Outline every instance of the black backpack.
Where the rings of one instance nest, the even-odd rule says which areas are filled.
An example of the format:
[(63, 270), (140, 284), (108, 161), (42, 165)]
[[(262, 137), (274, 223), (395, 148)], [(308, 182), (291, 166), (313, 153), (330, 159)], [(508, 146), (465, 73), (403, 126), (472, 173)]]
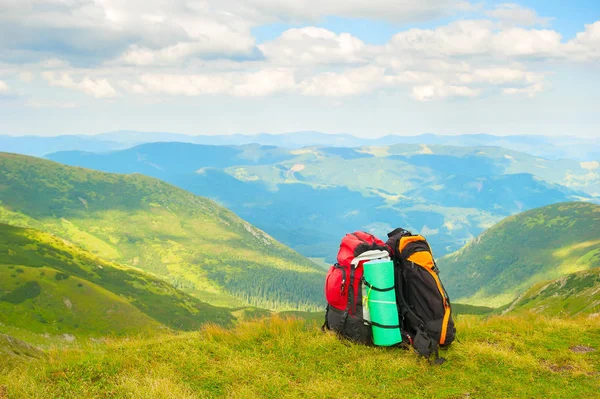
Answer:
[(387, 244), (394, 261), (396, 293), (403, 337), (407, 339), (417, 352), (428, 358), (434, 353), (436, 363), (441, 363), (445, 360), (438, 356), (438, 347), (446, 347), (454, 341), (456, 332), (452, 318), (450, 300), (438, 275), (439, 271), (432, 256), (431, 249), (425, 238), (420, 235), (414, 235), (403, 228), (398, 228), (388, 234)]

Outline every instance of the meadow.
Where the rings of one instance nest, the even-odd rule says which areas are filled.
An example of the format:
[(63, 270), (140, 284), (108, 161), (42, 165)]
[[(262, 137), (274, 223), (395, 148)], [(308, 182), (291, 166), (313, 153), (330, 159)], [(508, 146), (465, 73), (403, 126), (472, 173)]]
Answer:
[(551, 318), (530, 313), (518, 316), (492, 316), (488, 318), (466, 315), (457, 316), (458, 341), (442, 353), (447, 362), (437, 366), (407, 350), (356, 345), (339, 339), (333, 333), (322, 333), (314, 321), (278, 317), (242, 322), (232, 329), (209, 325), (196, 332), (85, 341), (69, 348), (53, 347), (39, 357), (20, 361), (0, 359), (0, 390), (5, 398), (219, 398), (521, 398), (597, 398), (600, 391), (600, 324), (597, 317), (569, 319)]

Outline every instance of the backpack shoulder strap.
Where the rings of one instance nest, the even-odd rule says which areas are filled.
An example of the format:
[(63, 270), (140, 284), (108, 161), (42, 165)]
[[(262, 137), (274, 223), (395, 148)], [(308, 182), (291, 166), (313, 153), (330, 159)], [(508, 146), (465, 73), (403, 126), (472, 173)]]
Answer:
[(325, 313), (324, 322), (322, 326), (321, 327), (321, 331), (325, 332), (326, 330), (330, 330), (330, 327), (328, 322), (329, 304), (327, 304)]

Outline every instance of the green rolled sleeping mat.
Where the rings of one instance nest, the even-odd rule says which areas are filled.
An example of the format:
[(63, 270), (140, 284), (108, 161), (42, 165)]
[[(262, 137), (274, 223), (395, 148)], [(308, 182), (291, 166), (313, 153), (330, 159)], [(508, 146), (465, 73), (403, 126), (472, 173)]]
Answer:
[(380, 346), (391, 346), (400, 343), (402, 340), (399, 325), (399, 320), (396, 302), (396, 295), (394, 287), (394, 270), (393, 261), (389, 260), (374, 260), (363, 263), (365, 284), (366, 297), (364, 297), (364, 305), (368, 310), (372, 324), (373, 340), (375, 345)]

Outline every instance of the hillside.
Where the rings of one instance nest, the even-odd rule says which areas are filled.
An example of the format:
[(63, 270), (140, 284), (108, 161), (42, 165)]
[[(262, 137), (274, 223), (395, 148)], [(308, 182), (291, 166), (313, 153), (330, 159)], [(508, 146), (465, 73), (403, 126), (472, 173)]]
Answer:
[(0, 334), (0, 358), (4, 359), (2, 363), (9, 364), (15, 364), (22, 361), (37, 359), (44, 357), (44, 352), (33, 346), (25, 342), (4, 334)]
[(600, 266), (600, 206), (593, 204), (576, 202), (556, 204), (532, 210), (507, 218), (486, 231), (462, 249), (439, 260), (439, 265), (445, 285), (451, 297), (457, 302), (479, 305), (498, 306), (509, 303), (535, 283), (564, 276), (571, 273)]
[(0, 357), (0, 387), (8, 397), (47, 398), (122, 398), (332, 398), (349, 397), (404, 398), (596, 398), (600, 388), (600, 335), (595, 318), (550, 319), (534, 315), (519, 317), (497, 316), (484, 320), (473, 316), (456, 319), (460, 342), (455, 342), (443, 355), (448, 361), (440, 366), (432, 366), (410, 352), (391, 348), (373, 348), (340, 342), (335, 335), (321, 333), (317, 325), (293, 320), (269, 319), (239, 324), (233, 331), (209, 326), (202, 331), (144, 339), (109, 340), (104, 343), (85, 344), (73, 349), (56, 349), (48, 353), (49, 359), (16, 364)]
[(215, 203), (150, 177), (139, 175), (117, 175), (61, 165), (50, 161), (30, 157), (2, 153), (0, 159), (0, 222), (39, 229), (68, 240), (105, 259), (150, 272), (202, 300), (216, 305), (237, 306), (249, 304), (272, 309), (288, 310), (317, 310), (322, 308), (322, 288), (324, 272), (313, 263)]
[(571, 274), (555, 280), (538, 283), (521, 295), (507, 308), (505, 312), (516, 313), (522, 313), (526, 311), (531, 311), (551, 316), (563, 316), (596, 315), (600, 314), (600, 267)]
[(63, 152), (52, 154), (47, 158), (66, 164), (119, 173), (140, 173), (158, 178), (197, 194), (213, 199), (305, 256), (333, 262), (340, 237), (349, 231), (360, 229), (382, 236), (399, 225), (427, 235), (438, 257), (457, 250), (474, 237), (506, 216), (549, 204), (587, 198), (600, 193), (600, 168), (593, 162), (586, 163), (570, 160), (551, 161), (519, 152), (490, 146), (462, 147), (441, 145), (403, 144), (351, 148), (326, 146), (291, 149), (256, 145), (226, 146), (198, 145), (182, 143), (154, 143), (108, 153)]
[(40, 334), (112, 335), (137, 332), (166, 326), (174, 329), (191, 330), (199, 328), (205, 321), (225, 325), (230, 324), (233, 318), (229, 311), (211, 306), (177, 290), (167, 283), (147, 274), (106, 261), (59, 238), (39, 231), (0, 224), (0, 324), (18, 328)]

